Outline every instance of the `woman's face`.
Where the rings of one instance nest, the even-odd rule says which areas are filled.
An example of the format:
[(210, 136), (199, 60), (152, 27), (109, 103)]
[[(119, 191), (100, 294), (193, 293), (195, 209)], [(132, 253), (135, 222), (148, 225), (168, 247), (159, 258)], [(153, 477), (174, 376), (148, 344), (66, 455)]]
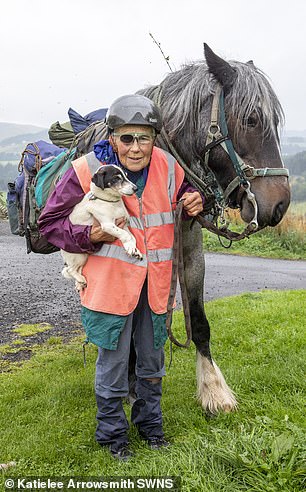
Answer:
[[(124, 125), (124, 126), (117, 128), (110, 137), (110, 142), (115, 152), (117, 152), (121, 164), (129, 170), (135, 172), (147, 167), (150, 161), (155, 138), (155, 133), (153, 128), (148, 126)], [(129, 137), (129, 134), (136, 138)]]

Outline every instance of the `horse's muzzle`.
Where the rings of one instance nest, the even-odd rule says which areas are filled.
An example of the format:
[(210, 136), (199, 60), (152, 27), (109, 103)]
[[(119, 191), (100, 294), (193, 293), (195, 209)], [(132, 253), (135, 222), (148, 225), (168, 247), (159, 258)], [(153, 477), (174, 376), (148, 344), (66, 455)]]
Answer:
[(282, 219), (287, 210), (289, 204), (284, 202), (285, 201), (280, 201), (275, 207), (272, 214), (271, 220), (269, 225), (273, 227), (277, 225)]

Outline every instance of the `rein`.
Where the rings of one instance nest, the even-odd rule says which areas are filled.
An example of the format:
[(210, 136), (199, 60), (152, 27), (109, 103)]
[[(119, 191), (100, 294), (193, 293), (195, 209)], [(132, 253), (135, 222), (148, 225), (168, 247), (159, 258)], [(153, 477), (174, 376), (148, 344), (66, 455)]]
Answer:
[[(174, 239), (173, 250), (172, 273), (171, 277), (170, 290), (167, 306), (166, 329), (167, 327), (168, 336), (171, 342), (180, 347), (189, 347), (192, 337), (191, 320), (190, 315), (188, 294), (184, 278), (184, 270), (182, 234), (181, 219), (183, 207), (183, 199), (178, 202), (175, 213)], [(187, 338), (185, 343), (179, 342), (174, 336), (171, 327), (173, 306), (176, 294), (177, 286), (177, 281), (178, 277), (180, 283), (184, 316)]]

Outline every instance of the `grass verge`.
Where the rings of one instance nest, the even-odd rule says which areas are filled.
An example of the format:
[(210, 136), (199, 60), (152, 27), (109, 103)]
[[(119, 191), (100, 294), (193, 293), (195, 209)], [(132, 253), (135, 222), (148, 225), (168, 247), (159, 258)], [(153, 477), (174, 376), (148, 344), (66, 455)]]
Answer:
[[(237, 242), (233, 242), (231, 247), (227, 249), (222, 246), (217, 236), (203, 229), (203, 243), (205, 251), (214, 252), (218, 252), (248, 256), (254, 256), (272, 258), (302, 260), (306, 260), (306, 203), (303, 202), (295, 204), (291, 204), (289, 211), (280, 224), (274, 228), (268, 227), (243, 240)], [(232, 210), (227, 212), (230, 222), (230, 229), (241, 232), (244, 228), (238, 212)], [(221, 238), (222, 242), (227, 246), (229, 242), (228, 240)]]
[[(212, 352), (240, 401), (239, 412), (207, 419), (195, 400), (194, 350), (173, 349), (173, 362), (164, 381), (163, 408), (165, 433), (173, 444), (169, 449), (159, 452), (149, 450), (139, 438), (134, 428), (130, 428), (130, 438), (136, 458), (126, 464), (114, 462), (107, 450), (99, 448), (94, 439), (95, 423), (95, 404), (93, 386), (96, 349), (92, 345), (87, 352), (87, 368), (83, 367), (81, 338), (68, 345), (60, 344), (47, 344), (19, 369), (0, 375), (0, 423), (1, 427), (0, 444), (2, 462), (17, 461), (17, 466), (3, 472), (3, 478), (17, 476), (63, 477), (158, 476), (169, 475), (182, 476), (182, 491), (227, 492), (247, 491), (268, 492), (280, 491), (296, 492), (304, 489), (305, 470), (303, 470), (304, 423), (303, 400), (304, 378), (303, 345), (305, 341), (304, 328), (306, 313), (306, 291), (271, 292), (267, 291), (214, 301), (207, 304), (207, 313), (213, 328)], [(184, 339), (182, 312), (174, 315), (174, 333)]]
[(38, 324), (22, 324), (12, 330), (15, 333), (22, 337), (26, 337), (33, 336), (39, 333), (42, 333), (51, 329), (52, 327), (50, 324), (46, 323), (40, 323)]

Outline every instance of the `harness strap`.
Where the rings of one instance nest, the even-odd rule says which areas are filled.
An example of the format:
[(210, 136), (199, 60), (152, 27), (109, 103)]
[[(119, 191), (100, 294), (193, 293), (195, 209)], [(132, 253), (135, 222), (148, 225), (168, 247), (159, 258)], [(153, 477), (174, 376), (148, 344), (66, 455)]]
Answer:
[(228, 134), (227, 136), (223, 136), (219, 138), (214, 140), (208, 144), (206, 146), (204, 150), (205, 153), (210, 151), (210, 150), (223, 142), (229, 138)]
[[(163, 126), (160, 133), (157, 137), (157, 141), (161, 148), (167, 148), (184, 170), (187, 180), (205, 196), (205, 202), (204, 206), (205, 212), (210, 213), (214, 207), (215, 199), (215, 194), (211, 188), (210, 183), (205, 174), (206, 170), (196, 163), (192, 163), (188, 165), (175, 149), (164, 127)], [(162, 85), (160, 85), (152, 88), (146, 93), (147, 97), (152, 98), (158, 107), (161, 107), (161, 103)]]
[(225, 238), (231, 241), (239, 241), (244, 238), (248, 237), (255, 232), (252, 222), (246, 227), (242, 233), (237, 233), (228, 229), (228, 228), (224, 226), (222, 227), (218, 227), (208, 220), (201, 214), (198, 214), (194, 219), (204, 228), (220, 237), (220, 236)]
[[(168, 336), (171, 342), (180, 347), (189, 347), (192, 337), (191, 319), (190, 317), (189, 302), (187, 289), (185, 284), (184, 273), (184, 269), (182, 235), (182, 228), (181, 219), (183, 207), (183, 200), (179, 200), (175, 213), (174, 243), (173, 248), (172, 274), (171, 278), (170, 291), (167, 306), (166, 329), (167, 327)], [(174, 336), (171, 328), (173, 305), (176, 293), (177, 285), (177, 277), (179, 280), (181, 291), (187, 339), (185, 343), (179, 342)]]
[[(278, 176), (282, 176), (289, 177), (289, 170), (286, 168), (255, 168), (251, 166), (246, 165), (242, 160), (241, 163), (241, 168), (247, 178), (247, 180), (251, 180), (257, 177)], [(235, 189), (241, 185), (241, 180), (239, 176), (236, 176), (230, 183), (227, 187), (223, 193), (224, 195), (224, 200), (227, 201), (230, 195)]]
[(215, 94), (213, 100), (211, 111), (211, 117), (210, 128), (209, 126), (207, 137), (206, 144), (208, 144), (214, 140), (216, 136), (220, 134), (222, 138), (223, 134), (220, 132), (219, 121), (219, 101), (222, 91), (222, 86), (218, 83), (216, 89)]
[[(199, 221), (204, 227), (213, 232), (219, 236), (223, 236), (229, 239), (238, 240), (248, 236), (258, 230), (258, 207), (255, 196), (250, 187), (250, 180), (258, 177), (275, 176), (289, 176), (289, 171), (285, 168), (265, 168), (257, 169), (247, 165), (244, 162), (234, 149), (233, 143), (228, 133), (225, 111), (223, 87), (217, 82), (212, 102), (211, 115), (211, 121), (208, 130), (205, 145), (205, 157), (196, 162), (192, 161), (189, 165), (182, 159), (171, 142), (164, 127), (158, 137), (159, 145), (164, 146), (165, 144), (184, 170), (188, 181), (198, 189), (205, 197), (208, 203), (204, 205), (204, 214), (210, 213), (213, 220), (222, 215), (224, 210), (228, 204), (230, 194), (238, 188), (238, 195), (242, 189), (247, 194), (247, 198), (254, 207), (254, 217), (241, 234), (237, 234), (225, 228), (218, 228), (211, 221), (203, 220)], [(224, 191), (214, 173), (210, 168), (209, 164), (210, 150), (218, 145), (220, 145), (228, 155), (236, 173), (236, 177), (232, 180)], [(150, 89), (147, 94), (160, 108), (161, 102), (162, 85), (158, 85)]]

